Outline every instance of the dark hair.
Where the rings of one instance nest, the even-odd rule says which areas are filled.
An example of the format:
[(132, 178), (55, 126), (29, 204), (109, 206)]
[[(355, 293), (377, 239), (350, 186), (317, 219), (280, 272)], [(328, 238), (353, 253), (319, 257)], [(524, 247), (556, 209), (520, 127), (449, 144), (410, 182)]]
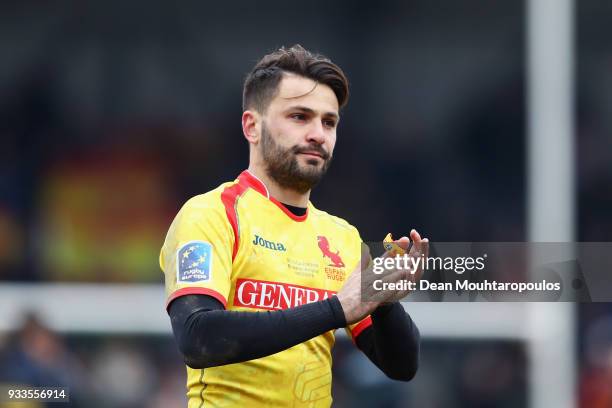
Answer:
[(246, 77), (243, 90), (243, 110), (254, 108), (260, 112), (264, 112), (275, 95), (284, 73), (290, 72), (328, 86), (332, 89), (337, 99), (340, 108), (346, 105), (349, 95), (348, 80), (342, 70), (328, 58), (320, 54), (312, 53), (297, 44), (287, 49), (283, 47), (265, 56), (257, 63)]

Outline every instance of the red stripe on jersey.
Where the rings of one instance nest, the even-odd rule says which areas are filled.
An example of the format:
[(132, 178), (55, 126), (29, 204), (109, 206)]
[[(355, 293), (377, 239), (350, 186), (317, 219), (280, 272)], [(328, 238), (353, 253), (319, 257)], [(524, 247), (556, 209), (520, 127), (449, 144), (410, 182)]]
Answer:
[(243, 182), (239, 181), (240, 182), (229, 187), (225, 188), (221, 195), (221, 199), (225, 208), (226, 214), (234, 233), (234, 244), (232, 252), (232, 262), (235, 258), (239, 247), (239, 239), (238, 216), (236, 206), (239, 197), (247, 190), (247, 186)]
[(269, 198), (269, 193), (264, 183), (255, 176), (248, 171), (250, 170), (244, 170), (239, 176), (238, 178), (241, 183), (246, 185), (252, 188), (261, 194)]
[(226, 308), (227, 304), (226, 298), (218, 292), (212, 289), (199, 287), (187, 287), (178, 290), (171, 294), (169, 298), (166, 303), (166, 309), (172, 301), (179, 297), (192, 294), (197, 294), (210, 296), (216, 299), (223, 304), (223, 307)]
[(371, 316), (367, 316), (366, 318), (359, 323), (351, 330), (351, 335), (354, 342), (361, 332), (372, 325), (372, 321)]
[(270, 196), (270, 200), (275, 204), (288, 216), (295, 221), (301, 222), (306, 220), (308, 215), (308, 208), (306, 208), (306, 213), (300, 216), (294, 214), (289, 210), (280, 202), (274, 198)]
[(304, 215), (298, 216), (294, 214), (286, 208), (283, 204), (273, 197), (270, 196), (267, 188), (264, 183), (248, 171), (248, 170), (244, 170), (239, 176), (240, 183), (252, 188), (256, 191), (265, 196), (284, 212), (287, 216), (294, 220), (294, 221), (301, 222), (306, 220), (308, 216), (308, 207)]

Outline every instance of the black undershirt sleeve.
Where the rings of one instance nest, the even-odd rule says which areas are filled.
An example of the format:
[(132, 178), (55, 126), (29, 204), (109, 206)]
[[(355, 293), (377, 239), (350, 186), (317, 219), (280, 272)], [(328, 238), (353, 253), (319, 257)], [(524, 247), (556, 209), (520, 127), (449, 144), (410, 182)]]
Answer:
[(200, 295), (185, 295), (172, 301), (168, 309), (175, 337), (186, 364), (193, 368), (203, 368), (247, 361), (276, 353), (303, 342), (331, 330), (346, 326), (346, 322), (341, 304), (335, 295), (328, 299), (284, 310), (259, 312), (226, 311), (220, 302), (210, 296)]
[(390, 378), (403, 381), (410, 381), (415, 375), (418, 368), (420, 335), (419, 330), (401, 304), (397, 302), (379, 307), (372, 314), (372, 325), (360, 333), (355, 340), (357, 347), (364, 352), (373, 363)]
[[(317, 336), (329, 330), (344, 327), (346, 323), (341, 305), (335, 296), (325, 300), (281, 311), (265, 312), (249, 312), (225, 311), (222, 304), (212, 297), (203, 295), (187, 295), (175, 299), (168, 308), (175, 337), (186, 364), (193, 368), (203, 368), (245, 361), (273, 354)], [(420, 332), (399, 303), (379, 307), (372, 315), (373, 325), (360, 333), (356, 340), (356, 344), (376, 366), (392, 379), (407, 381), (413, 378), (418, 367)]]

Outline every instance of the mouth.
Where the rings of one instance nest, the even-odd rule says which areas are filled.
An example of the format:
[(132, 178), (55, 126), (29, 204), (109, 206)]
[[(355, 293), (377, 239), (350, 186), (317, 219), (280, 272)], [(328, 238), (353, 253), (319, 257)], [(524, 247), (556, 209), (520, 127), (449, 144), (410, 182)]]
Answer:
[(320, 153), (316, 152), (308, 151), (306, 152), (299, 152), (298, 154), (304, 155), (308, 157), (323, 159), (323, 157)]

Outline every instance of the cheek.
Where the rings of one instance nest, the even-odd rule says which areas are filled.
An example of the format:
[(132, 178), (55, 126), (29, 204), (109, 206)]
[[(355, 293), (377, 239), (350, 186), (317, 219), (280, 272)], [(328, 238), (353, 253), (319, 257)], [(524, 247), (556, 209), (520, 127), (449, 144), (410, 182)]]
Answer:
[(267, 127), (267, 132), (269, 137), (273, 142), (277, 146), (285, 149), (292, 146), (291, 135), (290, 129), (284, 126), (274, 126), (272, 127)]
[(334, 149), (336, 142), (336, 133), (334, 132), (329, 139), (328, 145), (329, 147), (329, 152), (332, 153)]
[(292, 146), (296, 144), (299, 144), (302, 133), (301, 133), (299, 128), (296, 127), (291, 124), (284, 124), (277, 127), (275, 135), (278, 143), (284, 146)]

